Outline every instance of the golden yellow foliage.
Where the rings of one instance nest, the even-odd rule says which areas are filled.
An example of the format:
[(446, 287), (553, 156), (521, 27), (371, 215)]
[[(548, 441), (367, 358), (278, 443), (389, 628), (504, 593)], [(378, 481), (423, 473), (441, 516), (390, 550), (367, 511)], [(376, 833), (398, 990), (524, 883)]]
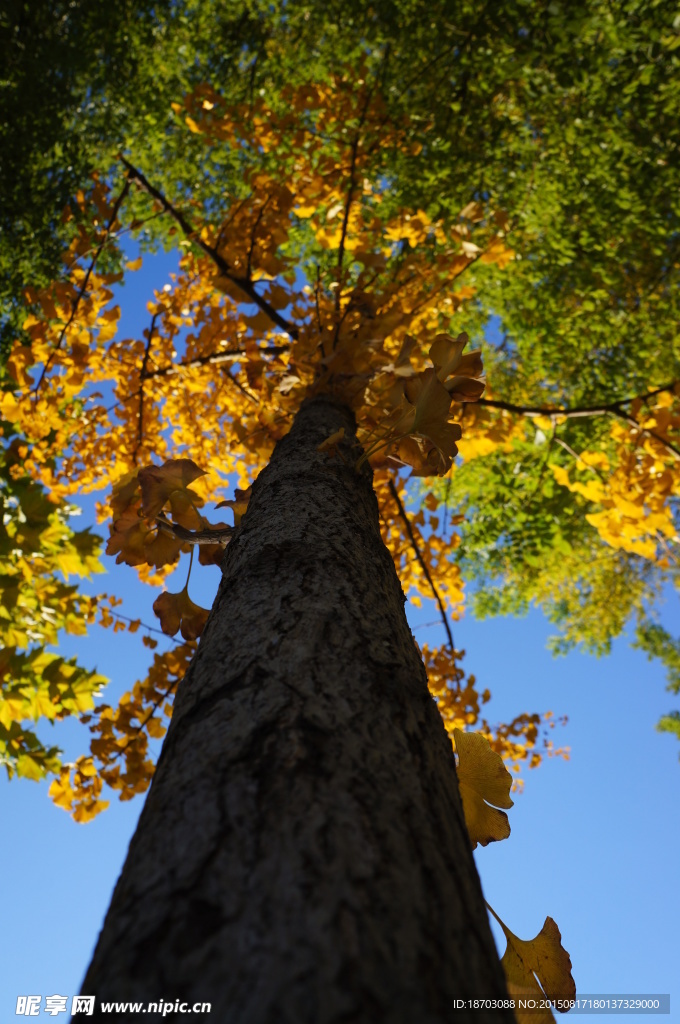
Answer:
[(512, 779), (500, 756), (492, 750), (487, 739), (477, 733), (465, 733), (458, 729), (454, 729), (455, 746), (458, 757), (457, 773), (466, 824), (473, 850), (480, 844), (485, 847), (489, 842), (503, 840), (511, 834), (507, 815), (497, 808), (510, 808), (514, 804), (509, 795)]

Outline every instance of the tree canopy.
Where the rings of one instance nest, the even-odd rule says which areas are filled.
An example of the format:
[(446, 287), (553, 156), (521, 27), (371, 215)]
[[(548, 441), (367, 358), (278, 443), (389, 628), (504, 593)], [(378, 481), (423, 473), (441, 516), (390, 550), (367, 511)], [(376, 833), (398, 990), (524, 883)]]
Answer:
[[(385, 539), (408, 597), (436, 599), (450, 643), (422, 651), (432, 693), (451, 735), (475, 728), (507, 762), (536, 764), (550, 747), (548, 718), (522, 711), (509, 723), (486, 722), (481, 708), (489, 697), (463, 669), (448, 624), (462, 609), (466, 582), (477, 614), (517, 612), (536, 602), (558, 627), (557, 651), (579, 644), (602, 654), (634, 615), (637, 645), (668, 664), (670, 689), (679, 689), (680, 644), (654, 618), (665, 587), (677, 587), (680, 432), (680, 353), (678, 345), (678, 19), (669, 3), (500, 4), (464, 3), (457, 10), (404, 3), (276, 5), (153, 5), (139, 21), (110, 23), (105, 7), (24, 7), (5, 25), (14, 49), (1, 120), (11, 145), (5, 149), (2, 275), (6, 336), (2, 412), (2, 682), (0, 755), (11, 774), (51, 779), (51, 797), (83, 822), (106, 807), (105, 786), (127, 799), (147, 789), (153, 770), (148, 740), (164, 735), (176, 689), (208, 615), (183, 591), (159, 593), (152, 605), (164, 633), (183, 637), (114, 708), (101, 701), (102, 676), (49, 651), (61, 629), (82, 633), (92, 622), (126, 628), (115, 597), (86, 598), (67, 580), (99, 570), (99, 537), (70, 524), (76, 495), (108, 489), (99, 516), (110, 527), (106, 553), (135, 567), (143, 581), (159, 588), (183, 554), (216, 565), (247, 508), (250, 486), (306, 398), (325, 393), (354, 411), (359, 431), (354, 465), (371, 464)], [(119, 338), (113, 289), (156, 246), (176, 247), (182, 255), (172, 286), (149, 297), (149, 322), (142, 338)], [(41, 722), (79, 716), (91, 733), (89, 750), (72, 765), (42, 739)], [(44, 122), (30, 115), (41, 103), (36, 70), (46, 51), (29, 47), (32, 32), (49, 50)], [(348, 458), (339, 435), (321, 445), (328, 460)], [(214, 501), (233, 512), (233, 525), (202, 511)], [(502, 814), (479, 839), (501, 838)], [(670, 712), (661, 727), (680, 733), (678, 712)], [(130, 238), (142, 245), (141, 259), (130, 259)]]
[[(3, 265), (9, 392), (33, 361), (42, 365), (32, 401), (37, 410), (45, 375), (59, 373), (60, 351), (77, 327), (84, 343), (92, 328), (101, 348), (115, 332), (116, 311), (104, 305), (123, 265), (119, 242), (130, 225), (143, 246), (181, 244), (188, 255), (213, 257), (192, 238), (194, 227), (215, 232), (245, 200), (238, 231), (247, 232), (249, 200), (264, 226), (276, 208), (268, 195), (256, 200), (247, 176), (259, 172), (281, 181), (294, 167), (301, 146), (311, 168), (325, 159), (349, 178), (334, 191), (318, 187), (296, 211), (294, 189), (278, 209), (288, 273), (304, 273), (315, 295), (332, 284), (338, 240), (358, 227), (342, 217), (348, 182), (351, 214), (372, 215), (402, 263), (419, 255), (440, 279), (464, 274), (454, 294), (443, 294), (437, 327), (466, 331), (483, 345), (488, 384), (486, 397), (464, 416), (463, 459), (429, 497), (465, 514), (447, 559), (472, 584), (472, 602), (477, 614), (519, 611), (536, 601), (559, 628), (556, 651), (578, 644), (602, 654), (635, 613), (638, 645), (668, 663), (670, 686), (677, 691), (678, 642), (654, 620), (654, 607), (665, 586), (677, 584), (677, 311), (674, 284), (677, 271), (677, 20), (669, 5), (631, 2), (614, 14), (607, 3), (500, 5), (491, 24), (483, 4), (462, 5), (454, 22), (440, 9), (404, 3), (307, 5), (283, 12), (257, 4), (134, 6), (135, 17), (113, 18), (107, 5), (17, 5), (3, 23), (11, 59), (3, 93)], [(16, 571), (7, 572), (8, 644), (42, 659), (59, 626), (94, 607), (50, 574), (66, 570), (65, 537), (73, 537), (72, 572), (93, 568), (97, 540), (92, 534), (70, 534), (67, 503), (54, 508), (35, 480), (18, 481), (35, 428), (5, 429), (4, 501), (13, 519), (26, 504), (37, 527), (58, 516), (65, 536), (43, 563), (56, 618), (49, 627), (37, 621), (35, 597), (16, 599)], [(372, 176), (373, 199), (358, 195), (359, 167), (343, 166), (363, 113), (356, 103), (342, 135), (336, 124), (315, 139), (304, 136), (336, 88), (346, 104), (359, 75), (374, 123), (372, 141), (363, 130), (361, 168)], [(54, 292), (63, 248), (82, 262)], [(348, 266), (347, 288), (364, 291), (370, 264)], [(25, 530), (8, 548), (20, 566), (32, 550)], [(276, 145), (261, 144), (258, 132), (278, 117)], [(63, 434), (43, 446), (53, 460), (65, 451)], [(42, 324), (47, 316), (58, 352), (50, 356)], [(96, 373), (84, 350), (79, 356), (82, 379)], [(453, 244), (459, 253), (446, 267), (440, 246)], [(662, 723), (677, 730), (677, 712)], [(106, 479), (100, 464), (89, 479)], [(287, 112), (294, 93), (298, 118)], [(32, 610), (24, 625), (14, 613)], [(334, 229), (314, 226), (322, 215)], [(154, 327), (168, 315), (161, 304)]]

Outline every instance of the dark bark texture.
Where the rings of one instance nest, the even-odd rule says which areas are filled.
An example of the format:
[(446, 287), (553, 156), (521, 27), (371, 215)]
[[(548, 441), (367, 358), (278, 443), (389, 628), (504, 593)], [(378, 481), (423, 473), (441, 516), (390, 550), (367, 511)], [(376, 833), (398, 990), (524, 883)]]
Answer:
[[(352, 414), (327, 398), (308, 400), (254, 485), (249, 510), (227, 549), (219, 591), (197, 653), (179, 692), (158, 768), (82, 990), (104, 1000), (182, 1000), (212, 1003), (211, 1015), (191, 1017), (227, 1024), (436, 1024), (513, 1020), (511, 1011), (456, 1010), (454, 1000), (472, 997), (503, 998), (507, 994), (464, 824), (451, 745), (427, 687), (426, 674), (404, 613), (404, 598), (391, 557), (382, 542), (369, 469), (356, 473)], [(348, 438), (335, 456), (316, 450), (321, 441), (343, 425)], [(125, 1013), (120, 1020), (149, 1020), (146, 1014)]]

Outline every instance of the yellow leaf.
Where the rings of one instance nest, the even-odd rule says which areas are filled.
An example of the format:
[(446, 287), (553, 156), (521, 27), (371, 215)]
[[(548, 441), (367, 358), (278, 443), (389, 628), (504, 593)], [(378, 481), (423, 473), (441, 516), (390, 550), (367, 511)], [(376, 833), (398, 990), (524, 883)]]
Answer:
[(59, 778), (55, 779), (49, 787), (48, 794), (56, 805), (68, 811), (72, 808), (75, 795), (70, 783), (70, 766), (63, 766), (60, 772)]
[(160, 739), (165, 736), (167, 729), (159, 719), (151, 716), (146, 723), (146, 731), (151, 738)]
[(559, 465), (554, 464), (550, 464), (550, 467), (557, 482), (562, 486), (570, 488), (571, 486), (568, 471)]
[(33, 379), (27, 372), (28, 368), (32, 366), (36, 361), (31, 346), (22, 345), (16, 341), (7, 362), (7, 366), (10, 373), (15, 380), (22, 386), (29, 386), (33, 384)]
[(437, 370), (437, 376), (444, 383), (447, 376), (457, 370), (461, 361), (463, 350), (469, 339), (467, 334), (463, 332), (455, 339), (449, 335), (442, 333), (437, 335), (429, 350), (429, 356)]
[[(189, 529), (201, 526), (200, 520), (194, 522), (191, 513), (192, 506), (203, 503), (197, 494), (189, 489), (189, 485), (199, 477), (205, 475), (205, 471), (199, 468), (191, 459), (184, 458), (173, 460), (168, 460), (161, 466), (150, 466), (139, 470), (138, 477), (142, 495), (142, 511), (145, 517), (151, 519), (159, 514), (167, 500), (173, 501), (173, 511), (176, 519)], [(182, 521), (181, 512), (189, 513), (190, 521)], [(181, 508), (174, 508), (174, 502), (179, 502)]]
[(582, 494), (585, 498), (594, 502), (601, 502), (606, 498), (606, 493), (603, 485), (600, 480), (590, 480), (585, 484), (575, 483), (571, 485), (571, 489), (576, 492)]
[(45, 771), (38, 762), (28, 754), (24, 753), (17, 758), (16, 765), (16, 772), (18, 776), (31, 779), (35, 781), (39, 781), (44, 777)]
[(484, 215), (484, 207), (478, 201), (471, 201), (459, 212), (459, 217), (477, 222), (483, 219)]
[(552, 419), (548, 416), (543, 416), (541, 415), (533, 417), (533, 423), (541, 430), (545, 432), (552, 430), (553, 423)]
[(13, 423), (17, 421), (19, 414), (19, 405), (12, 392), (8, 391), (3, 394), (0, 398), (0, 418), (1, 418)]
[(23, 699), (9, 698), (4, 699), (0, 699), (0, 722), (8, 731), (13, 721), (20, 722), (24, 717), (25, 702)]
[(81, 776), (88, 777), (93, 777), (97, 774), (97, 770), (91, 757), (79, 757), (76, 763), (77, 769)]
[(464, 254), (469, 258), (473, 258), (477, 256), (481, 251), (479, 247), (475, 244), (467, 241), (462, 241), (461, 245)]
[(234, 515), (234, 525), (238, 526), (247, 509), (253, 487), (250, 486), (245, 489), (235, 488), (234, 499), (227, 499), (215, 505), (215, 509), (226, 507), (230, 507)]
[(193, 640), (199, 637), (207, 620), (209, 612), (196, 604), (191, 600), (186, 589), (178, 593), (163, 592), (156, 600), (153, 605), (153, 610), (160, 620), (163, 632), (172, 636), (180, 629), (184, 640)]
[(609, 460), (605, 454), (601, 452), (597, 452), (583, 451), (579, 457), (580, 461), (586, 465), (593, 468), (605, 471), (609, 470), (610, 466)]
[[(555, 1001), (560, 1000), (565, 1001), (564, 1010), (569, 1008), (568, 1001), (575, 999), (576, 990), (571, 971), (572, 967), (569, 955), (561, 944), (561, 935), (554, 920), (548, 916), (540, 933), (532, 940), (521, 940), (494, 914), (501, 925), (507, 940), (507, 947), (502, 960), (510, 994), (540, 1000), (546, 996)], [(547, 1008), (543, 1013), (515, 1011), (519, 1024), (550, 1024), (555, 1018)]]
[(512, 779), (500, 756), (492, 750), (487, 739), (478, 733), (463, 733), (459, 728), (453, 732), (458, 760), (457, 772), (466, 823), (473, 850), (480, 844), (485, 847), (489, 842), (502, 840), (509, 836), (510, 828), (507, 815), (497, 807), (509, 808), (514, 805), (509, 795)]
[(89, 801), (77, 804), (72, 814), (73, 819), (79, 823), (87, 823), (92, 820), (100, 813), (109, 807), (109, 800), (87, 800)]

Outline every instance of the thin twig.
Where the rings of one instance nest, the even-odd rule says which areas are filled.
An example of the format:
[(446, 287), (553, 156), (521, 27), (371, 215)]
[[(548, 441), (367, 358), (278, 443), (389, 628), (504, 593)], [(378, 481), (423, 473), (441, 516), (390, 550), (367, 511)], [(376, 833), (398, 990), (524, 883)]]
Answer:
[(138, 421), (138, 437), (137, 444), (133, 453), (133, 462), (136, 463), (137, 459), (137, 455), (143, 443), (143, 423), (144, 401), (144, 382), (146, 378), (146, 370), (158, 315), (158, 311), (153, 314), (143, 358), (140, 374), (139, 402)]
[[(238, 362), (243, 356), (248, 354), (245, 348), (212, 353), (183, 362), (173, 363), (168, 366), (147, 371), (143, 376), (144, 381), (179, 373), (184, 370), (196, 368), (206, 365), (218, 365), (231, 362)], [(291, 345), (272, 346), (265, 348), (260, 348), (256, 351), (265, 355), (276, 355), (289, 351)], [(106, 409), (107, 413), (133, 399), (139, 395), (141, 388), (138, 388)]]
[(434, 597), (438, 605), (442, 621), (448, 638), (450, 649), (454, 651), (454, 642), (452, 632), (448, 622), (445, 608), (426, 564), (420, 552), (412, 527), (393, 481), (389, 479), (388, 488), (397, 505), (399, 514), (405, 525), (417, 559), (432, 591)]
[(237, 389), (238, 389), (252, 402), (257, 405), (259, 405), (259, 399), (233, 376), (232, 375), (228, 368), (225, 368), (224, 374)]
[(134, 619), (124, 615), (112, 609), (107, 609), (108, 613), (115, 617), (126, 621), (132, 624), (138, 623), (139, 627), (149, 632), (155, 632), (162, 636), (163, 638), (176, 644), (181, 645), (184, 641), (178, 641), (161, 630), (145, 623), (140, 619)]
[(353, 141), (351, 151), (350, 174), (349, 184), (343, 217), (340, 242), (338, 249), (337, 268), (337, 288), (335, 298), (335, 304), (336, 314), (339, 313), (341, 298), (341, 284), (345, 245), (348, 227), (350, 211), (354, 193), (356, 187), (355, 176), (356, 165), (361, 128), (363, 124), (363, 114), (358, 131)]
[(129, 190), (130, 182), (129, 175), (122, 189), (113, 206), (110, 218), (103, 235), (95, 251), (80, 288), (75, 298), (72, 302), (70, 315), (67, 321), (63, 326), (56, 344), (45, 361), (41, 374), (33, 390), (34, 394), (38, 392), (57, 352), (61, 348), (67, 331), (73, 322), (79, 305), (85, 294), (96, 263), (109, 237), (121, 206)]

